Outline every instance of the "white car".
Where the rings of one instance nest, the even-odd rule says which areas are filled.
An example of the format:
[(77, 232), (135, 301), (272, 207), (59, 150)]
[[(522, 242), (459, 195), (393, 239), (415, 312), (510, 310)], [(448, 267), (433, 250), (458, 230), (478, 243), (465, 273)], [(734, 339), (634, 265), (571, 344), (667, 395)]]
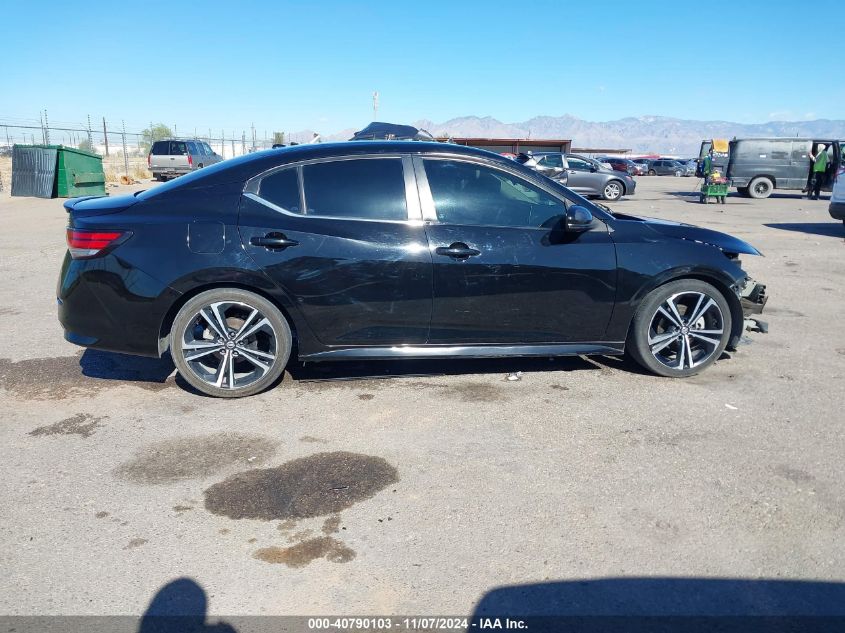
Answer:
[(829, 212), (832, 218), (845, 222), (845, 164), (840, 164), (834, 183), (830, 199)]

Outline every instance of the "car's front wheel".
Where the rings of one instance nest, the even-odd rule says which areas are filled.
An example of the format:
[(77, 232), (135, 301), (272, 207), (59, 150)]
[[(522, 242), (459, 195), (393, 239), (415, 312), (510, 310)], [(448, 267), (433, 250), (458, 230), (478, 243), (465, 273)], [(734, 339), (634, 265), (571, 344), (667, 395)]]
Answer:
[(624, 194), (624, 187), (620, 181), (612, 180), (605, 185), (602, 191), (602, 199), (609, 201), (616, 201)]
[(185, 303), (175, 318), (170, 334), (171, 352), (175, 364), (182, 377), (193, 387), (205, 394), (218, 397), (240, 397), (256, 394), (271, 386), (283, 372), (291, 353), (292, 337), (290, 328), (285, 318), (276, 306), (263, 297), (241, 289), (222, 288), (202, 292)]
[(653, 169), (651, 169), (647, 172), (649, 176), (653, 176), (657, 175), (657, 172)]
[(717, 360), (726, 347), (731, 334), (732, 321), (729, 305), (720, 291), (710, 284), (696, 279), (683, 279), (668, 283), (652, 291), (641, 303), (631, 325), (627, 349), (632, 358), (645, 368), (658, 375), (669, 377), (685, 377), (699, 373)]

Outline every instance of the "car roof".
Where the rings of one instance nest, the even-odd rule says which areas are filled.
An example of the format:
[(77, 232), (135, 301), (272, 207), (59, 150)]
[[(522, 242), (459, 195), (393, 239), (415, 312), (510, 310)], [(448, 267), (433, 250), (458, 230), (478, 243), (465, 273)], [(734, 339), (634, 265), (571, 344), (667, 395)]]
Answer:
[[(348, 141), (297, 145), (260, 151), (226, 160), (182, 176), (148, 191), (142, 199), (160, 193), (166, 193), (172, 190), (211, 186), (236, 182), (243, 182), (265, 171), (288, 164), (315, 159), (380, 154), (425, 154), (475, 157), (503, 165), (510, 169), (523, 168), (520, 164), (496, 153), (472, 147), (451, 143), (416, 141), (379, 141)], [(534, 172), (525, 168), (529, 174)]]

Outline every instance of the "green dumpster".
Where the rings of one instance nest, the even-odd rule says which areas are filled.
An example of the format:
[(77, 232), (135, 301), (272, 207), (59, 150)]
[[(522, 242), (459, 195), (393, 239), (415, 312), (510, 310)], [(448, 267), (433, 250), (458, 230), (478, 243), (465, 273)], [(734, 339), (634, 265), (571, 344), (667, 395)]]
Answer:
[(58, 197), (73, 197), (91, 195), (105, 195), (105, 180), (101, 156), (74, 148), (59, 146), (56, 179), (56, 190)]
[(12, 196), (68, 197), (105, 195), (105, 180), (101, 157), (95, 154), (62, 145), (15, 145), (13, 149), (12, 184)]

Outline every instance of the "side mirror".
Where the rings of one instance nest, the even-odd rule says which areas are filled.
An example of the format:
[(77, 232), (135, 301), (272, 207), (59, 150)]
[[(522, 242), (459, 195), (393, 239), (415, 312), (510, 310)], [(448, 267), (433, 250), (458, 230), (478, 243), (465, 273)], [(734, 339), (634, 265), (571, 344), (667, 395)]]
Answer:
[(593, 215), (588, 209), (582, 206), (574, 205), (568, 208), (565, 217), (565, 227), (567, 232), (580, 233), (586, 231), (591, 228), (593, 221)]

